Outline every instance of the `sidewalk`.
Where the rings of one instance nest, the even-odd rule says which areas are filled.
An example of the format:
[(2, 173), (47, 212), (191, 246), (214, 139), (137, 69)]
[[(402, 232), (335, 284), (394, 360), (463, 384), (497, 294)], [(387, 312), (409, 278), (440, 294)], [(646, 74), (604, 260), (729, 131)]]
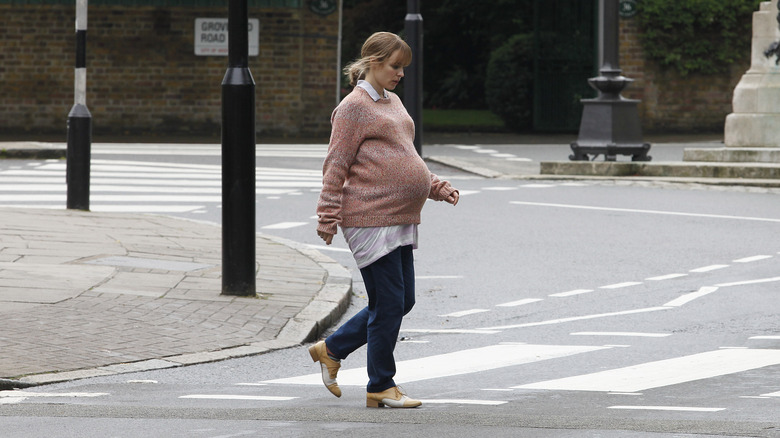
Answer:
[(313, 340), (346, 311), (351, 290), (351, 274), (334, 261), (302, 245), (271, 236), (257, 235), (258, 298), (221, 296), (221, 232), (219, 226), (161, 216), (94, 213), (66, 210), (0, 209), (0, 319), (0, 389), (136, 371), (166, 368), (256, 354)]

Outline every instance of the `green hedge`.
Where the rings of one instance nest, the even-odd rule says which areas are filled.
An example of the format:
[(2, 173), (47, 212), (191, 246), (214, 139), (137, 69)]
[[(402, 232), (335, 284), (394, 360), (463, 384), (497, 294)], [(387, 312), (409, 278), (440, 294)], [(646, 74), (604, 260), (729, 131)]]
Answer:
[(506, 127), (514, 131), (523, 131), (531, 128), (533, 123), (533, 34), (519, 34), (510, 38), (502, 45), (492, 52), (488, 64), (485, 85), (485, 96), (489, 109), (503, 120)]
[(690, 73), (713, 74), (726, 73), (734, 62), (745, 58), (750, 52), (750, 45), (752, 34), (752, 13), (758, 9), (762, 0), (640, 0), (638, 4), (637, 20), (641, 31), (640, 35), (646, 55), (663, 66), (675, 69), (684, 76)]

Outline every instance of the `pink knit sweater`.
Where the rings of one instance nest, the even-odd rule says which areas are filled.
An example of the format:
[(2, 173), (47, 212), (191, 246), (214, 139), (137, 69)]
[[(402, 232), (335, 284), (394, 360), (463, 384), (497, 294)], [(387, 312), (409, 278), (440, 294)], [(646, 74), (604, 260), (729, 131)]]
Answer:
[(317, 206), (319, 221), (318, 230), (333, 234), (337, 233), (337, 226), (348, 227), (373, 227), (420, 223), (420, 213), (427, 198), (442, 201), (455, 191), (448, 181), (443, 181), (431, 173), (414, 148), (414, 124), (397, 95), (388, 92), (389, 97), (375, 102), (364, 89), (357, 87), (336, 107), (332, 115), (332, 131), (327, 155), (323, 165), (323, 186)]

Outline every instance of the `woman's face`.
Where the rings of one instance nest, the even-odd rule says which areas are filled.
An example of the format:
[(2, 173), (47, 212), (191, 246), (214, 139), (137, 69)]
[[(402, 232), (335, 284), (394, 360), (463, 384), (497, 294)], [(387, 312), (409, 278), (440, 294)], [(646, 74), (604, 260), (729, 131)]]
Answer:
[(366, 76), (366, 80), (368, 80), (380, 94), (382, 89), (390, 90), (394, 90), (400, 81), (404, 77), (403, 66), (401, 60), (403, 56), (400, 50), (396, 50), (385, 62), (371, 62), (369, 71)]

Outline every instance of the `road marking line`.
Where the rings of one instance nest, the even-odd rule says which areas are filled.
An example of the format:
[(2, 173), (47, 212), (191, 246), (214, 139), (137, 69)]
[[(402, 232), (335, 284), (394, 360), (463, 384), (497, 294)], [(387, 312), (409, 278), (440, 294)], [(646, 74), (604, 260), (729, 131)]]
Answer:
[(664, 304), (664, 306), (671, 307), (679, 307), (691, 301), (709, 294), (718, 290), (718, 287), (706, 287), (706, 286), (699, 289), (699, 291), (686, 294), (681, 296), (676, 299)]
[(527, 184), (519, 186), (522, 188), (547, 188), (556, 187), (556, 185), (554, 184)]
[(762, 397), (780, 397), (780, 392), (774, 392), (772, 393), (762, 394)]
[(467, 310), (440, 315), (437, 316), (444, 317), (449, 317), (458, 318), (469, 315), (481, 313), (490, 311), (487, 309), (469, 309), (471, 310)]
[(11, 397), (9, 398), (25, 397), (23, 398), (36, 397), (52, 398), (57, 397), (66, 397), (70, 398), (75, 397), (97, 397), (109, 395), (108, 393), (86, 393), (82, 392), (62, 393), (50, 393), (36, 392), (13, 390), (9, 390), (5, 391), (0, 391), (0, 398)]
[(533, 389), (614, 392), (640, 392), (650, 389), (736, 373), (769, 366), (780, 364), (780, 350), (761, 349), (727, 350), (720, 349), (708, 352), (670, 359), (645, 363), (617, 369), (517, 386), (512, 388), (519, 389)]
[(620, 283), (604, 286), (599, 287), (599, 289), (616, 289), (639, 285), (644, 284), (641, 282), (622, 282), (624, 283)]
[(753, 221), (771, 222), (780, 223), (780, 219), (768, 218), (746, 217), (723, 215), (706, 214), (648, 210), (616, 208), (560, 204), (513, 201), (512, 201), (509, 203), (520, 205), (539, 206), (578, 209), (606, 211), (612, 211), (630, 213), (652, 214), (678, 216), (695, 217), (722, 219), (729, 219)]
[(287, 401), (299, 398), (297, 397), (290, 397), (268, 396), (258, 396), (236, 395), (202, 395), (197, 394), (193, 395), (187, 395), (178, 397), (181, 399), (196, 399), (219, 400), (240, 400), (263, 401)]
[(26, 400), (26, 397), (2, 397), (4, 398), (0, 398), (0, 405), (5, 404), (16, 404)]
[(402, 327), (401, 331), (411, 333), (434, 334), (496, 334), (501, 332), (497, 330), (462, 329), (403, 329)]
[(733, 261), (733, 262), (738, 263), (747, 263), (771, 258), (774, 256), (768, 255), (758, 255), (756, 256), (748, 257), (740, 259), (734, 260)]
[(577, 289), (575, 290), (569, 291), (567, 292), (557, 293), (549, 295), (549, 297), (565, 297), (582, 294), (593, 292), (593, 290), (587, 289)]
[(493, 157), (496, 158), (515, 158), (516, 156), (516, 155), (509, 153), (495, 153), (490, 155)]
[(780, 277), (774, 277), (772, 278), (761, 279), (736, 282), (728, 283), (724, 283), (716, 285), (722, 287), (734, 286), (755, 284), (780, 281)]
[(614, 336), (637, 337), (658, 337), (656, 338), (672, 336), (671, 334), (659, 333), (650, 333), (628, 332), (574, 332), (569, 335), (595, 336)]
[(440, 279), (460, 279), (464, 278), (463, 276), (453, 275), (440, 275), (438, 276), (415, 276), (416, 281), (417, 280), (421, 280)]
[(529, 299), (524, 299), (505, 303), (496, 305), (496, 307), (513, 307), (525, 305), (530, 304), (536, 302), (543, 301), (543, 299), (531, 298)]
[(747, 339), (767, 340), (780, 340), (780, 336), (754, 336)]
[[(501, 344), (397, 362), (396, 382), (404, 383), (480, 372), (563, 357), (607, 349), (602, 346)], [(338, 381), (340, 386), (365, 386), (367, 373), (366, 367), (339, 371)], [(321, 372), (315, 374), (271, 380), (262, 383), (280, 384), (322, 385)]]
[(725, 268), (729, 267), (729, 265), (709, 265), (711, 266), (707, 266), (690, 270), (689, 272), (699, 273), (708, 272)]
[(549, 325), (577, 321), (592, 319), (615, 316), (620, 316), (664, 310), (669, 310), (671, 307), (653, 307), (651, 308), (646, 308), (623, 311), (605, 313), (579, 316), (528, 323), (512, 325), (491, 327), (482, 327), (481, 330), (501, 330)]
[(517, 190), (517, 187), (484, 187), (483, 190), (498, 191), (508, 191)]
[(529, 158), (523, 158), (517, 157), (519, 158), (509, 158), (505, 159), (508, 161), (527, 162), (532, 162), (533, 160)]
[(651, 281), (659, 281), (677, 278), (686, 276), (689, 274), (685, 274), (675, 273), (676, 274), (671, 274), (660, 276), (647, 278), (644, 280)]
[(495, 406), (505, 404), (509, 402), (505, 401), (481, 400), (452, 399), (425, 399), (421, 400), (423, 404), (459, 404), (476, 405)]
[(280, 223), (274, 224), (261, 227), (263, 229), (275, 229), (279, 230), (284, 229), (289, 229), (306, 225), (308, 224), (304, 222), (282, 222)]
[(261, 383), (237, 383), (234, 385), (239, 386), (267, 386), (267, 384)]
[(611, 406), (607, 408), (610, 409), (635, 410), (649, 410), (672, 411), (704, 412), (716, 412), (725, 410), (727, 408), (718, 408), (696, 407), (686, 407), (678, 406), (680, 407), (668, 406)]

